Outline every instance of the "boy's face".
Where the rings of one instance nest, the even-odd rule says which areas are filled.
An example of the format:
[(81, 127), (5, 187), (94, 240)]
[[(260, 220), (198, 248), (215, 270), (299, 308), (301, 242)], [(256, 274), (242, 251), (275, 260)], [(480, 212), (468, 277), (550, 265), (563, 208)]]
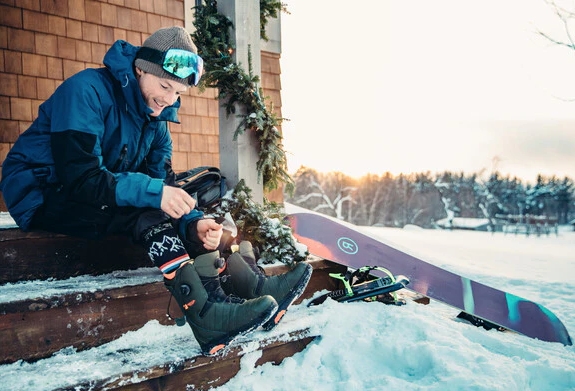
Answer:
[(168, 79), (160, 78), (152, 74), (145, 72), (136, 67), (136, 71), (141, 92), (146, 103), (153, 111), (149, 116), (158, 117), (164, 108), (173, 105), (181, 94), (187, 91), (188, 87), (187, 85)]

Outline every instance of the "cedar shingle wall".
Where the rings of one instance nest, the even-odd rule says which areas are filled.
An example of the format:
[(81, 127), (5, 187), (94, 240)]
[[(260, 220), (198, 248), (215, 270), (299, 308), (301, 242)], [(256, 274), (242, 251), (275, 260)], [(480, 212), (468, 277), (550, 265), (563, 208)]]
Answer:
[[(267, 52), (262, 52), (261, 57), (262, 88), (264, 89), (264, 94), (270, 98), (273, 104), (274, 113), (280, 118), (282, 118), (282, 114), (281, 109), (282, 105), (281, 96), (281, 80), (280, 55), (275, 53)], [(283, 193), (283, 186), (278, 189), (266, 193), (266, 198), (271, 201), (279, 203), (284, 202)], [(281, 125), (279, 129), (281, 133)]]
[[(139, 46), (152, 33), (159, 28), (175, 25), (184, 26), (184, 0), (110, 0), (106, 1), (74, 0), (0, 0), (0, 165), (19, 134), (28, 128), (37, 115), (38, 107), (64, 79), (83, 69), (91, 67), (101, 67), (104, 55), (114, 41), (122, 39)], [(182, 106), (179, 112), (180, 124), (170, 124), (174, 145), (173, 158), (174, 170), (179, 171), (202, 165), (219, 165), (218, 103), (215, 90), (206, 90), (201, 95), (195, 87), (182, 96)], [(262, 57), (262, 85), (266, 94), (273, 99), (275, 112), (281, 116), (280, 78), (279, 54), (263, 52)]]

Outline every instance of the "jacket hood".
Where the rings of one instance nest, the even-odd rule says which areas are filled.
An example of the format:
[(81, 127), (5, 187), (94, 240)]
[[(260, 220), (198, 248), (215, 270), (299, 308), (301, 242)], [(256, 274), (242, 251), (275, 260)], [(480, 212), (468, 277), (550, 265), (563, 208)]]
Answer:
[[(140, 90), (138, 81), (136, 78), (134, 70), (134, 61), (139, 47), (133, 45), (123, 40), (117, 40), (111, 47), (105, 55), (103, 63), (122, 87), (123, 93), (130, 109), (135, 111), (139, 115), (144, 115), (148, 116), (154, 111), (146, 105)], [(180, 99), (178, 99), (174, 105), (164, 108), (161, 114), (155, 120), (169, 121), (178, 123), (177, 111), (180, 106)]]

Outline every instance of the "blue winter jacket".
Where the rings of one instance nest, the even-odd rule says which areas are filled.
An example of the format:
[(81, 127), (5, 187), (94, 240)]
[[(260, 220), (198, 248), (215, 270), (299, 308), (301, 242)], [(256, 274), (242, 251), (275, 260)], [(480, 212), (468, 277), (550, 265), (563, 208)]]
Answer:
[(136, 53), (139, 48), (121, 40), (114, 43), (103, 59), (105, 68), (84, 70), (64, 81), (49, 99), (40, 106), (37, 119), (17, 140), (3, 163), (0, 187), (10, 213), (21, 229), (28, 230), (34, 213), (43, 202), (43, 189), (47, 186), (56, 186), (67, 192), (68, 199), (102, 208), (118, 206), (151, 207), (159, 209), (167, 164), (171, 158), (172, 143), (166, 121), (178, 122), (177, 111), (180, 105), (179, 99), (173, 106), (164, 108), (159, 117), (150, 117), (151, 110), (145, 103), (134, 72), (133, 65)]

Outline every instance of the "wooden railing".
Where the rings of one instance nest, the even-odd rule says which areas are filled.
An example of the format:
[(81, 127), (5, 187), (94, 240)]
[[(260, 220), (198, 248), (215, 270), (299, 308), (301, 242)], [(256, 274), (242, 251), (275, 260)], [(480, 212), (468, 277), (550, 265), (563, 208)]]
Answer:
[(552, 233), (558, 234), (558, 222), (557, 218), (543, 215), (519, 214), (521, 215), (501, 214), (496, 215), (496, 219), (502, 222), (502, 230), (506, 233), (524, 234), (528, 236), (531, 235), (548, 235)]

